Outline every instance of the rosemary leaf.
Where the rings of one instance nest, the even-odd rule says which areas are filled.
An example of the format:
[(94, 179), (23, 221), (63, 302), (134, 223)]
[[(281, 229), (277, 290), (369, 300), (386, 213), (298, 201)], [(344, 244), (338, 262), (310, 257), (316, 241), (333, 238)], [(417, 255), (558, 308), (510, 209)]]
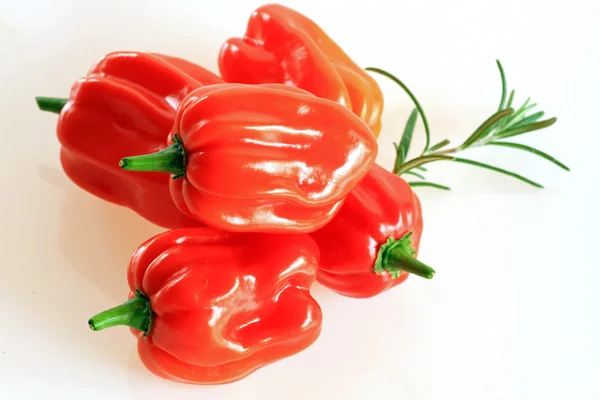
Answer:
[(503, 129), (507, 129), (512, 127), (517, 124), (525, 118), (528, 118), (524, 115), (529, 111), (537, 106), (537, 104), (530, 104), (532, 105), (523, 106), (513, 115), (509, 118), (507, 120), (503, 125)]
[(506, 91), (507, 85), (504, 70), (500, 61), (496, 60), (497, 65), (500, 73), (501, 79), (502, 91), (500, 104), (497, 111), (501, 111), (504, 107), (506, 99)]
[(533, 131), (542, 129), (550, 126), (554, 124), (557, 119), (553, 117), (549, 119), (540, 121), (535, 123), (524, 126), (516, 127), (511, 128), (499, 133), (494, 139), (503, 139), (514, 136)]
[(423, 153), (424, 153), (428, 150), (430, 142), (430, 132), (429, 125), (424, 112), (420, 104), (414, 95), (406, 85), (396, 77), (390, 73), (384, 70), (378, 68), (372, 67), (368, 67), (364, 70), (375, 72), (387, 77), (393, 81), (401, 87), (407, 94), (410, 97), (418, 111), (422, 119), (425, 130), (426, 140), (425, 147)]
[(446, 155), (425, 155), (413, 159), (408, 161), (404, 164), (402, 166), (399, 171), (396, 172), (397, 175), (401, 175), (407, 171), (427, 163), (444, 160), (453, 160), (454, 157)]
[[(510, 93), (506, 107), (507, 108), (512, 108), (513, 101), (514, 99), (515, 91), (513, 88)], [(502, 129), (508, 121), (508, 119), (506, 119), (499, 121), (499, 122), (496, 126), (496, 131), (498, 131)]]
[(449, 187), (434, 183), (430, 182), (408, 182), (408, 184), (412, 187), (430, 187), (439, 189), (444, 190), (451, 190), (451, 188)]
[(540, 111), (536, 113), (526, 117), (522, 119), (517, 123), (514, 126), (515, 128), (527, 125), (531, 123), (537, 122), (540, 118), (544, 116), (544, 111)]
[(425, 178), (424, 176), (411, 170), (412, 171), (405, 171), (404, 174), (407, 174), (418, 177), (419, 178), (424, 180)]
[(495, 124), (502, 119), (511, 115), (515, 111), (511, 108), (499, 111), (494, 114), (481, 124), (473, 133), (463, 144), (459, 146), (459, 149), (463, 150), (467, 148), (479, 140), (487, 130)]
[(515, 90), (513, 89), (510, 94), (509, 97), (508, 101), (506, 105), (507, 109), (508, 108), (512, 107), (513, 99), (514, 101)]
[(520, 180), (533, 186), (539, 188), (543, 188), (543, 186), (531, 180), (513, 172), (509, 171), (487, 164), (467, 159), (459, 158), (455, 157), (451, 157), (452, 161), (462, 163), (479, 167), (490, 170), (510, 176)]
[(445, 139), (429, 148), (428, 153), (430, 153), (440, 149), (449, 144), (450, 144), (450, 141), (447, 139)]
[[(524, 104), (516, 110), (516, 112), (509, 117), (501, 121), (497, 126), (496, 133), (501, 131), (507, 127), (512, 125), (527, 111), (534, 107), (528, 105), (530, 99), (528, 98)], [(508, 101), (512, 103), (512, 99), (508, 99), (511, 101)]]
[(404, 162), (409, 151), (416, 122), (417, 116), (417, 110), (413, 109), (406, 123), (404, 131), (400, 142), (396, 148), (397, 150), (397, 154), (396, 159), (394, 165), (394, 171), (400, 168), (400, 167)]
[(569, 167), (557, 160), (553, 157), (548, 154), (541, 151), (532, 147), (517, 143), (507, 142), (488, 142), (489, 145), (501, 146), (505, 147), (514, 148), (526, 151), (539, 156), (553, 163), (559, 167), (567, 171), (570, 171)]

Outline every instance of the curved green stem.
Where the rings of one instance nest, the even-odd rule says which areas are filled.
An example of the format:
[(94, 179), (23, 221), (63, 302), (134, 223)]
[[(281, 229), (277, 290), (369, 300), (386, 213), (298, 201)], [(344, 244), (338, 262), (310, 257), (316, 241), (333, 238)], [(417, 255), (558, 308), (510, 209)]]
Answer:
[(151, 328), (153, 317), (153, 312), (148, 298), (137, 290), (135, 296), (128, 301), (120, 305), (100, 313), (89, 319), (88, 324), (92, 330), (97, 331), (114, 326), (123, 325), (142, 331), (146, 336)]
[[(497, 65), (500, 73), (501, 79), (502, 91), (501, 96), (501, 100), (497, 111), (501, 111), (505, 106), (506, 97), (507, 85), (505, 74), (503, 67), (500, 61), (496, 60)], [(508, 105), (507, 108), (510, 108), (510, 105)]]
[(374, 271), (379, 274), (387, 270), (393, 278), (398, 278), (403, 271), (428, 279), (432, 279), (436, 272), (430, 267), (413, 257), (416, 252), (412, 246), (411, 233), (408, 233), (398, 240), (392, 237), (388, 238), (387, 242), (381, 245), (376, 262), (374, 267)]
[(399, 79), (395, 76), (388, 72), (379, 68), (372, 67), (368, 67), (364, 70), (375, 72), (387, 77), (399, 85), (412, 100), (422, 119), (425, 131), (425, 146), (422, 154), (425, 154), (429, 148), (430, 142), (430, 136), (431, 136), (428, 122), (422, 107), (410, 89)]
[(61, 98), (45, 97), (39, 96), (35, 97), (39, 110), (51, 112), (59, 114), (64, 106), (68, 100), (67, 98)]
[(176, 135), (173, 140), (173, 144), (161, 151), (143, 155), (127, 157), (123, 158), (118, 165), (125, 170), (148, 172), (163, 172), (173, 174), (175, 179), (184, 176), (187, 162), (186, 158), (186, 153), (183, 144)]

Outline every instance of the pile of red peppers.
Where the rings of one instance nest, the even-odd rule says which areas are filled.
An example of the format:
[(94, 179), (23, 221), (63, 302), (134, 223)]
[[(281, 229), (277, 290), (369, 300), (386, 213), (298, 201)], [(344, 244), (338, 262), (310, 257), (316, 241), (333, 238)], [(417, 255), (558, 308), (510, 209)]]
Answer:
[(162, 54), (135, 52), (113, 52), (102, 57), (83, 78), (76, 80), (67, 99), (37, 97), (40, 109), (58, 113), (57, 136), (61, 144), (60, 159), (64, 172), (80, 188), (102, 199), (131, 209), (142, 217), (166, 229), (137, 247), (126, 270), (130, 291), (127, 302), (93, 316), (88, 323), (93, 331), (126, 324), (137, 338), (139, 356), (146, 367), (160, 377), (188, 383), (211, 384), (234, 382), (269, 364), (302, 351), (319, 338), (323, 312), (309, 290), (315, 281), (342, 295), (358, 298), (373, 297), (405, 281), (410, 273), (430, 279), (435, 271), (416, 259), (423, 223), (419, 198), (403, 179), (375, 163), (384, 97), (375, 80), (353, 62), (318, 25), (300, 13), (278, 4), (268, 4), (253, 11), (243, 37), (227, 39), (218, 56), (219, 76), (191, 62)]

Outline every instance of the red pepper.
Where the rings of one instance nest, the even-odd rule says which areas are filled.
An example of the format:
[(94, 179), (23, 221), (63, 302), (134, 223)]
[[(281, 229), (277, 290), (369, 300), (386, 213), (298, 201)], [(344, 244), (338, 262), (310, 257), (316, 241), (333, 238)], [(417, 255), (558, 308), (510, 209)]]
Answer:
[(213, 227), (229, 231), (284, 232), (311, 232), (325, 225), (339, 209), (345, 197), (367, 172), (376, 159), (378, 143), (365, 124), (350, 111), (337, 103), (317, 97), (298, 88), (280, 84), (253, 85), (235, 84), (223, 84), (199, 88), (186, 97), (178, 110), (172, 133), (173, 143), (166, 150), (153, 154), (123, 158), (120, 165), (125, 169), (139, 171), (159, 171), (171, 173), (176, 179), (171, 180), (171, 193), (176, 204), (187, 214)]
[(361, 68), (312, 20), (290, 8), (276, 4), (268, 4), (257, 9), (251, 15), (244, 38), (231, 38), (224, 43), (219, 56), (219, 65), (220, 73), (226, 81), (257, 84), (264, 83), (287, 83), (306, 90), (318, 96), (335, 101), (349, 108), (367, 123), (374, 134), (378, 137), (381, 127), (381, 116), (383, 108), (383, 95), (377, 83), (365, 70)]
[(323, 312), (308, 290), (314, 281), (319, 255), (318, 248), (309, 235), (275, 235), (256, 233), (227, 233), (209, 228), (191, 228), (170, 231), (160, 234), (143, 243), (133, 255), (128, 269), (129, 301), (92, 317), (89, 322), (91, 330), (99, 330), (117, 325), (127, 325), (138, 339), (138, 353), (145, 366), (156, 375), (173, 380), (191, 383), (212, 384), (236, 381), (269, 364), (297, 353), (310, 346), (320, 335)]
[(200, 225), (179, 211), (171, 199), (168, 186), (169, 178), (161, 174), (129, 174), (118, 167), (120, 159), (132, 153), (152, 152), (163, 148), (175, 117), (175, 110), (183, 97), (194, 89), (205, 85), (223, 82), (219, 77), (201, 67), (180, 59), (159, 54), (132, 52), (115, 52), (107, 55), (97, 62), (85, 77), (76, 81), (72, 88), (70, 99), (36, 98), (41, 109), (60, 113), (57, 128), (58, 138), (62, 146), (60, 156), (63, 169), (72, 181), (85, 190), (103, 199), (132, 209), (148, 220), (161, 226), (171, 228)]
[(343, 206), (331, 222), (311, 235), (319, 245), (321, 257), (317, 274), (317, 281), (343, 295), (360, 298), (375, 296), (405, 281), (410, 273), (431, 279), (436, 272), (415, 258), (423, 228), (421, 205), (417, 196), (403, 179), (375, 164), (366, 176), (347, 197)]

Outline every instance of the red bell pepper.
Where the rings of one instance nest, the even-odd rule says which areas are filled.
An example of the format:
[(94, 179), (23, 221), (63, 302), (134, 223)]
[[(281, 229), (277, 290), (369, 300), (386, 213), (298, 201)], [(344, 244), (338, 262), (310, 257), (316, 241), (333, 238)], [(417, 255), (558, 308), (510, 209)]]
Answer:
[(322, 284), (343, 295), (359, 298), (372, 297), (405, 281), (410, 273), (430, 279), (436, 272), (415, 258), (423, 228), (421, 205), (417, 196), (403, 179), (375, 164), (366, 176), (347, 197), (344, 204), (333, 220), (326, 226), (311, 234), (319, 246), (321, 253), (317, 279)]
[(171, 180), (171, 193), (176, 204), (187, 214), (213, 227), (229, 231), (282, 232), (311, 232), (325, 225), (339, 209), (345, 197), (367, 172), (376, 159), (378, 143), (364, 122), (340, 104), (317, 97), (298, 88), (280, 84), (251, 85), (239, 84), (223, 84), (198, 88), (185, 98), (178, 110), (172, 133), (172, 144), (164, 150), (153, 154), (123, 158), (121, 165), (124, 169), (139, 171), (160, 171), (173, 174), (176, 179)]
[(219, 77), (201, 67), (178, 58), (152, 53), (128, 52), (113, 52), (100, 59), (90, 70), (87, 76), (74, 82), (69, 99), (37, 97), (40, 109), (60, 113), (56, 132), (61, 145), (60, 158), (63, 169), (70, 179), (81, 188), (103, 199), (132, 209), (145, 218), (158, 225), (169, 228), (200, 225), (179, 211), (171, 199), (168, 184), (170, 179), (162, 174), (129, 174), (118, 167), (120, 159), (132, 153), (141, 153), (155, 151), (164, 147), (175, 117), (175, 110), (184, 96), (200, 86), (224, 82)]
[(376, 81), (363, 69), (358, 66), (315, 22), (298, 12), (287, 7), (277, 4), (268, 4), (257, 9), (251, 15), (244, 38), (231, 38), (224, 43), (219, 55), (219, 69), (222, 76), (227, 82), (250, 83), (254, 84), (267, 83), (284, 83), (293, 85), (306, 90), (318, 96), (335, 101), (349, 108), (367, 123), (374, 134), (378, 137), (381, 127), (381, 116), (383, 108), (383, 95)]
[(276, 235), (257, 233), (228, 233), (205, 227), (167, 231), (148, 240), (139, 247), (131, 259), (128, 270), (129, 301), (95, 316), (89, 320), (90, 329), (99, 330), (118, 325), (127, 325), (138, 339), (138, 353), (145, 366), (156, 375), (172, 380), (190, 383), (213, 384), (236, 381), (269, 364), (297, 353), (310, 346), (320, 335), (323, 313), (309, 291), (314, 280), (319, 256), (318, 248), (309, 235)]

